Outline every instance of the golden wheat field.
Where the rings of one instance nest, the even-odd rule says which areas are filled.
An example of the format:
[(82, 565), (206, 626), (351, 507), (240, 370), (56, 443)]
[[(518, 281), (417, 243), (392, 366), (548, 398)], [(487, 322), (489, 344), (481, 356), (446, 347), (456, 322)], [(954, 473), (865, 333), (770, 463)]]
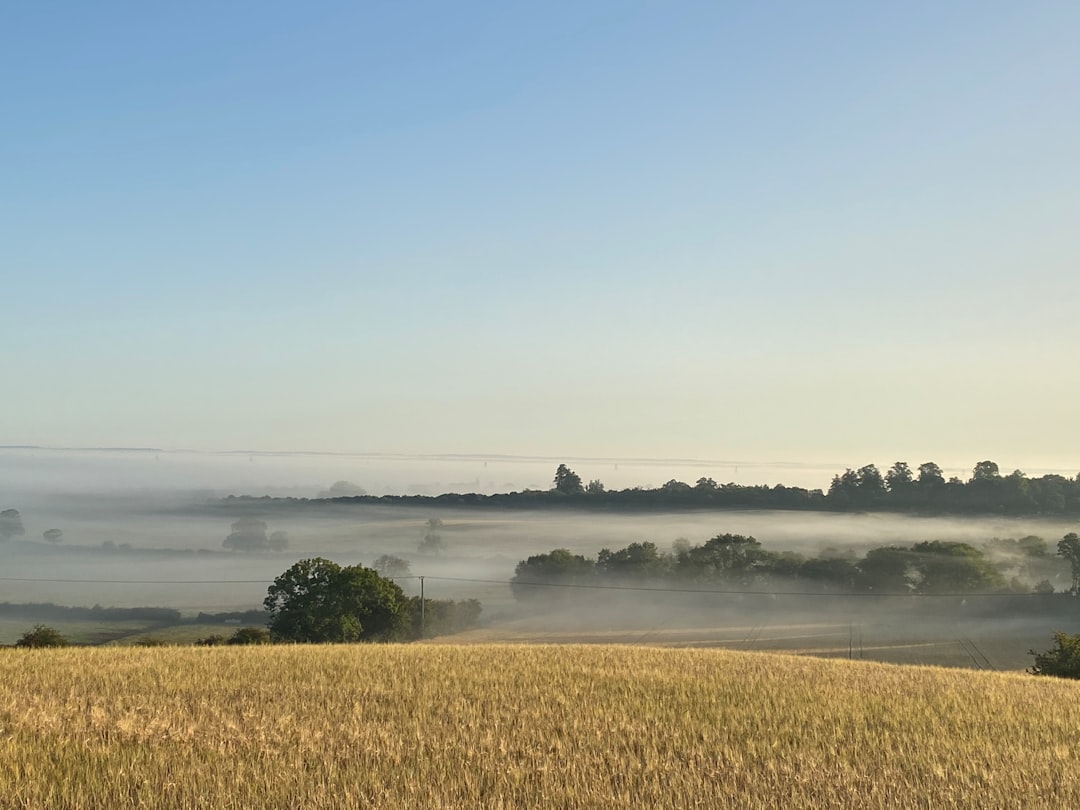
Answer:
[(607, 646), (361, 646), (17, 650), (0, 654), (0, 806), (31, 808), (381, 808), (1054, 807), (1080, 807), (1080, 684), (1023, 675), (893, 666), (756, 653)]

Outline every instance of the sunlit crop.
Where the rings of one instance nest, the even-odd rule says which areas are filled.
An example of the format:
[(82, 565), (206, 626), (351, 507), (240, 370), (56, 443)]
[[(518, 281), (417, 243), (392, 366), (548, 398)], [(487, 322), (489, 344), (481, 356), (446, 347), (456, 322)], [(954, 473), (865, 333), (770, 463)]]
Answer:
[(1080, 793), (1080, 684), (1030, 676), (831, 661), (779, 655), (605, 646), (357, 646), (309, 647), (12, 650), (0, 655), (0, 806), (35, 808), (385, 808), (942, 807), (1079, 806)]

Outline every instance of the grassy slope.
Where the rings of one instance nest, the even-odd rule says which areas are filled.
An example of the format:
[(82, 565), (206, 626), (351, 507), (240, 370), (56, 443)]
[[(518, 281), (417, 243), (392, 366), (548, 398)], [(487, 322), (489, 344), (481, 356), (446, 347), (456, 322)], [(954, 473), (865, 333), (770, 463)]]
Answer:
[(1080, 684), (1023, 676), (719, 651), (590, 646), (408, 646), (15, 650), (0, 654), (0, 807), (493, 807), (947, 807), (1080, 806)]

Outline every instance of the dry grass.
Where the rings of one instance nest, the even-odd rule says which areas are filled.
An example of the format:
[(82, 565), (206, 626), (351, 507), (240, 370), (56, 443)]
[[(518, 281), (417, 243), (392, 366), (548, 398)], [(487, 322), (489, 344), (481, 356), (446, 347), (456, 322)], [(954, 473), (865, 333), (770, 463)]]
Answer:
[(1076, 807), (1080, 801), (1080, 684), (1019, 675), (919, 668), (722, 651), (591, 646), (411, 646), (18, 650), (0, 654), (0, 806), (35, 808), (340, 808), (965, 807)]

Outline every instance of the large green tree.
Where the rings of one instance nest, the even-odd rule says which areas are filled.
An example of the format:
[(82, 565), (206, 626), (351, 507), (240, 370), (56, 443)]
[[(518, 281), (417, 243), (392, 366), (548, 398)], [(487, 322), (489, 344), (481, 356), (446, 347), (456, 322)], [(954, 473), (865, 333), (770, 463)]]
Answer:
[(358, 565), (344, 567), (324, 558), (312, 558), (299, 561), (278, 577), (269, 588), (264, 607), (270, 615), (269, 628), (275, 640), (311, 643), (340, 643), (367, 640), (389, 640), (395, 638), (402, 629), (407, 601), (400, 587), (371, 569)]

